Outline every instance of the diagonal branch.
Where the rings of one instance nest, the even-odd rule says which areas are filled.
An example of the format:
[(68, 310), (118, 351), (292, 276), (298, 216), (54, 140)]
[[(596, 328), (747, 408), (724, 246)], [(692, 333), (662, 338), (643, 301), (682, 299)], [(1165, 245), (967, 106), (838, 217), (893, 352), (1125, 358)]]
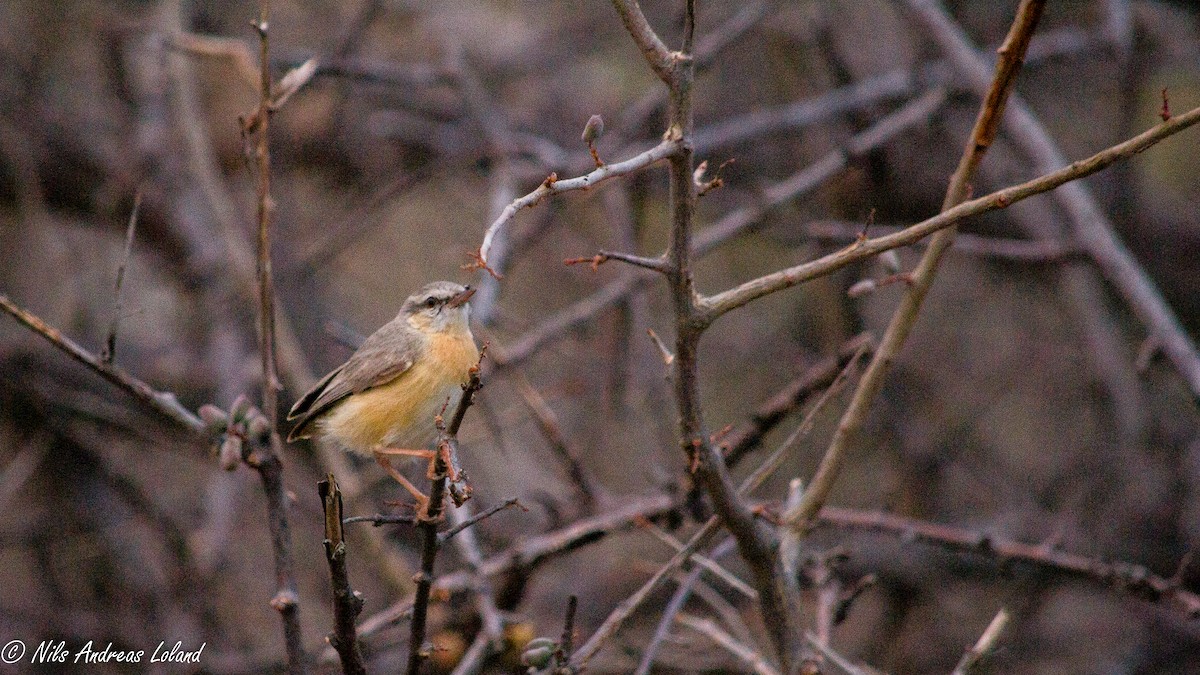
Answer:
[(1115, 163), (1140, 153), (1159, 142), (1200, 122), (1200, 107), (1176, 116), (1135, 137), (1082, 160), (1078, 160), (1063, 168), (1022, 183), (961, 204), (894, 234), (863, 240), (832, 254), (746, 282), (731, 289), (700, 299), (699, 304), (703, 311), (702, 320), (710, 322), (765, 295), (794, 286), (891, 249), (910, 245), (939, 230), (956, 225), (967, 218), (1007, 207), (1014, 203), (1054, 189), (1107, 168)]
[[(932, 286), (942, 257), (952, 244), (956, 231), (956, 227), (948, 227), (935, 234), (916, 269), (910, 276), (910, 283), (884, 334), (878, 349), (868, 366), (817, 470), (799, 503), (784, 515), (785, 524), (801, 532), (805, 531), (832, 491), (844, 457), (861, 432), (872, 404), (880, 391), (894, 361), (916, 322), (928, 291)], [(1025, 52), (1044, 8), (1044, 0), (1023, 0), (1009, 33), (1000, 51), (995, 74), (957, 168), (951, 179), (942, 207), (943, 213), (966, 199), (974, 172), (994, 140), (1005, 105), (1023, 61)]]
[[(1187, 383), (1194, 398), (1200, 399), (1200, 354), (1195, 343), (1151, 279), (1116, 234), (1113, 226), (1085, 184), (1068, 185), (1057, 197), (1067, 213), (1070, 232), (1093, 260), (1100, 271), (1146, 327), (1153, 338), (1161, 342), (1163, 352)], [(908, 5), (946, 54), (952, 66), (977, 90), (982, 90), (986, 78), (986, 64), (960, 28), (937, 6), (927, 0), (907, 0)], [(1014, 98), (1004, 121), (1008, 136), (1034, 162), (1034, 170), (1043, 173), (1066, 163), (1062, 152), (1028, 106), (1018, 96)]]
[(668, 86), (672, 86), (673, 55), (652, 28), (644, 15), (637, 0), (612, 0), (613, 5), (620, 17), (626, 29), (642, 52), (647, 62), (656, 75)]
[(6, 295), (0, 294), (0, 308), (28, 328), (77, 361), (83, 364), (160, 415), (207, 442), (208, 438), (204, 422), (196, 415), (182, 406), (172, 393), (157, 391), (144, 382), (128, 373), (118, 366), (106, 363), (45, 322), (39, 317), (12, 302)]

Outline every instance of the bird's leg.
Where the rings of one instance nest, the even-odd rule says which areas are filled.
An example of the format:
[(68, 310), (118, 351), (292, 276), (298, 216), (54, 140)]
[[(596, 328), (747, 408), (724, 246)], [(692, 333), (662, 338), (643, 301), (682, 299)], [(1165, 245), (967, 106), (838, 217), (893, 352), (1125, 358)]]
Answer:
[(375, 452), (391, 456), (409, 456), (424, 459), (428, 463), (427, 476), (431, 481), (434, 477), (434, 461), (437, 456), (437, 451), (433, 450), (415, 449), (389, 448), (378, 448)]
[(429, 498), (417, 488), (390, 463), (390, 456), (399, 455), (409, 456), (420, 451), (412, 451), (389, 448), (376, 448), (373, 452), (375, 460), (386, 472), (415, 498), (417, 503), (415, 509), (417, 515), (426, 513)]

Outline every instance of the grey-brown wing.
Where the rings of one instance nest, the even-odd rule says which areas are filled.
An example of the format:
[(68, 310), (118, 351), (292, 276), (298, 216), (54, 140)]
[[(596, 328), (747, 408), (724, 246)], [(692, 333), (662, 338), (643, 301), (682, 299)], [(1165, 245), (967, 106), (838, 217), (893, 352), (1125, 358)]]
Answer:
[(309, 433), (308, 427), (323, 413), (349, 395), (388, 383), (411, 368), (415, 356), (420, 346), (416, 337), (411, 335), (400, 326), (388, 324), (367, 339), (359, 349), (341, 366), (328, 374), (308, 392), (298, 400), (288, 414), (288, 420), (298, 420), (288, 437), (289, 441), (307, 437)]

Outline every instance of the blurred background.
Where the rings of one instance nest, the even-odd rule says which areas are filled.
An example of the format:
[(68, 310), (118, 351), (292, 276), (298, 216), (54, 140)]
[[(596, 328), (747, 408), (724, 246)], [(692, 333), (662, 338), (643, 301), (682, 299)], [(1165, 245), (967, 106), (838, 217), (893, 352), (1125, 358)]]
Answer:
[[(506, 510), (476, 528), (487, 556), (521, 540), (653, 494), (680, 496), (688, 488), (669, 382), (648, 327), (671, 342), (671, 311), (660, 279), (644, 285), (630, 267), (562, 264), (605, 248), (657, 255), (667, 241), (666, 174), (660, 167), (521, 212), (502, 237), (499, 283), (463, 268), (498, 209), (556, 172), (561, 179), (594, 168), (580, 132), (593, 113), (607, 121), (597, 153), (612, 162), (653, 146), (662, 134), (663, 92), (607, 2), (275, 1), (270, 40), (276, 76), (314, 56), (318, 74), (272, 117), (274, 247), (285, 407), (397, 311), (405, 296), (434, 278), (478, 283), (476, 335), (494, 345), (493, 367), (461, 438), (478, 508), (518, 496), (530, 510)], [(97, 353), (113, 321), (115, 280), (136, 193), (144, 197), (124, 281), (115, 363), (193, 408), (260, 392), (253, 262), (255, 179), (237, 120), (257, 106), (257, 2), (224, 0), (6, 0), (0, 10), (0, 291)], [(1131, 312), (1069, 240), (1063, 206), (1048, 194), (964, 225), (965, 243), (952, 251), (833, 497), (837, 505), (890, 512), (1147, 568), (1197, 590), (1200, 564), (1190, 560), (1200, 533), (1200, 447), (1195, 399)], [(0, 642), (56, 639), (149, 650), (161, 640), (206, 646), (200, 666), (207, 672), (279, 671), (284, 663), (262, 489), (253, 471), (222, 472), (210, 453), (9, 319), (0, 320)], [(827, 178), (763, 209), (696, 263), (697, 287), (706, 294), (846, 246), (868, 221), (877, 233), (936, 214), (978, 107), (904, 3), (879, 0), (700, 3), (701, 71), (695, 85), (698, 154), (725, 183), (699, 201), (699, 234), (739, 209), (758, 208), (786, 179), (824, 159), (847, 157)], [(948, 671), (1003, 604), (1016, 615), (995, 662), (997, 672), (1196, 672), (1200, 626), (1161, 606), (1089, 582), (889, 537), (823, 527), (811, 552), (844, 551), (844, 576), (879, 575), (832, 637), (842, 654), (896, 674)], [(1016, 88), (1069, 159), (1082, 158), (1156, 124), (1164, 87), (1177, 114), (1200, 104), (1200, 15), (1191, 2), (1085, 0), (1050, 4)], [(892, 274), (876, 260), (771, 296), (726, 316), (705, 335), (700, 356), (705, 419), (712, 430), (746, 421), (757, 406), (863, 330), (881, 334), (901, 292), (898, 284), (852, 299), (851, 285)], [(1087, 181), (1105, 213), (1193, 336), (1200, 325), (1200, 163), (1192, 130)], [(673, 551), (636, 526), (548, 561), (501, 597), (519, 635), (559, 635), (568, 595), (580, 596), (578, 632), (584, 638)], [(335, 464), (352, 491), (348, 516), (393, 511), (400, 495), (373, 464), (299, 443), (286, 453), (305, 644), (324, 672), (338, 669), (321, 647), (333, 621), (316, 482)], [(364, 620), (401, 601), (417, 558), (413, 531), (360, 525), (351, 538), (350, 578), (366, 599)], [(747, 667), (697, 633), (678, 627), (659, 655), (657, 672), (737, 672)], [(755, 498), (780, 500), (791, 477), (810, 477), (848, 395), (843, 391), (817, 417), (817, 427)], [(987, 55), (1003, 40), (1017, 2), (946, 2), (947, 11)], [(668, 587), (601, 653), (596, 672), (631, 672), (660, 616)], [(450, 600), (433, 612), (437, 667), (447, 671), (478, 628), (469, 600)], [(1036, 176), (1032, 161), (1003, 131), (973, 190), (978, 195)], [(690, 612), (722, 615), (768, 652), (754, 604), (715, 581), (709, 603), (693, 599)], [(839, 154), (851, 138), (933, 91), (927, 111), (869, 151)], [(408, 650), (406, 621), (363, 638), (371, 669), (398, 669)], [(643, 8), (669, 45), (679, 44), (682, 2), (647, 0)], [(684, 539), (697, 525), (686, 507), (663, 522)], [(773, 450), (801, 419), (795, 412), (761, 444)], [(489, 662), (492, 673), (517, 670), (512, 652)], [(580, 458), (583, 488), (569, 476), (566, 454)], [(921, 248), (900, 250), (900, 269), (912, 269)], [(464, 567), (448, 548), (438, 570)], [(754, 454), (735, 473), (742, 476), (762, 460)]]

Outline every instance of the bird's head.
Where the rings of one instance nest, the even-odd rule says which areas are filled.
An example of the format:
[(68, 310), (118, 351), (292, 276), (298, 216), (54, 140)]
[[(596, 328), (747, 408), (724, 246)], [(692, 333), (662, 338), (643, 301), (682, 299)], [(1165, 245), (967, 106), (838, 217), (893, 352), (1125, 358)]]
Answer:
[(437, 332), (468, 329), (469, 311), (469, 300), (475, 292), (474, 288), (447, 281), (439, 281), (428, 284), (406, 299), (400, 311), (400, 316), (405, 318), (411, 325), (420, 330)]

